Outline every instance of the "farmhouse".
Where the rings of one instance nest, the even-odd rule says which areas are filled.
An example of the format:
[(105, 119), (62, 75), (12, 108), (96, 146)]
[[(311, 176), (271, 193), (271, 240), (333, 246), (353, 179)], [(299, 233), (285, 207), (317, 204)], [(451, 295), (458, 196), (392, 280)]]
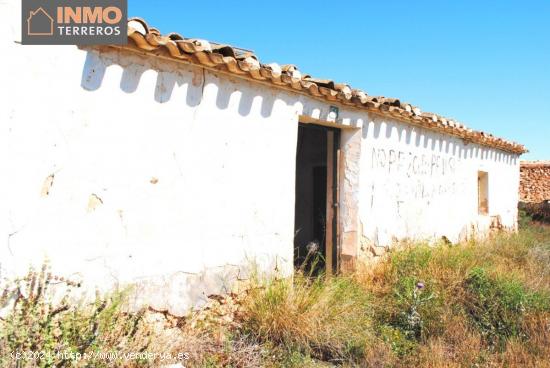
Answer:
[(519, 177), (519, 158), (525, 147), (469, 128), (452, 119), (429, 113), (399, 99), (374, 96), (340, 83), (307, 75), (292, 65), (267, 64), (250, 51), (175, 34), (162, 34), (139, 18), (128, 21), (128, 45), (95, 47), (51, 46), (28, 47), (18, 44), (18, 27), (8, 28), (11, 18), (0, 21), (4, 103), (1, 110), (3, 158), (3, 206), (8, 214), (0, 225), (6, 241), (0, 248), (1, 272), (24, 272), (30, 263), (39, 264), (47, 257), (54, 271), (97, 287), (138, 283), (137, 303), (178, 314), (204, 301), (209, 294), (230, 290), (234, 281), (245, 277), (252, 263), (262, 271), (289, 274), (312, 251), (317, 251), (327, 272), (345, 272), (384, 253), (403, 239), (449, 240), (453, 242), (487, 233), (493, 225), (516, 230)]

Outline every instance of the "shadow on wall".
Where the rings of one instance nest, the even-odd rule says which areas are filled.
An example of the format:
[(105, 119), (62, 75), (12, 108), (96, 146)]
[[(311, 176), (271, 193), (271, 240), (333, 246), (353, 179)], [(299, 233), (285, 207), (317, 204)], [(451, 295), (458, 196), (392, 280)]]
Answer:
[[(96, 91), (102, 86), (106, 71), (111, 65), (117, 65), (123, 69), (119, 86), (122, 91), (129, 94), (137, 91), (143, 74), (149, 70), (157, 70), (157, 76), (153, 98), (157, 103), (166, 103), (172, 99), (174, 88), (186, 88), (186, 104), (190, 107), (195, 107), (201, 104), (205, 87), (210, 84), (217, 85), (216, 105), (218, 109), (228, 109), (231, 99), (238, 97), (238, 114), (244, 117), (249, 115), (256, 100), (256, 104), (261, 103), (259, 110), (260, 115), (265, 118), (271, 116), (276, 99), (282, 100), (288, 105), (294, 104), (287, 95), (277, 93), (270, 89), (264, 89), (265, 93), (260, 93), (261, 87), (253, 87), (237, 89), (233, 83), (218, 83), (218, 79), (210, 73), (201, 68), (193, 66), (189, 67), (197, 70), (185, 70), (184, 74), (176, 70), (159, 70), (137, 63), (132, 62), (134, 57), (129, 55), (130, 62), (125, 61), (124, 65), (115, 61), (111, 55), (104, 57), (93, 51), (88, 50), (82, 72), (81, 87), (89, 91)], [(247, 87), (249, 82), (243, 82)]]
[(403, 149), (406, 147), (414, 147), (432, 153), (438, 153), (453, 156), (462, 159), (492, 161), (502, 163), (509, 165), (516, 165), (518, 158), (513, 154), (509, 154), (490, 147), (481, 146), (463, 141), (462, 139), (454, 136), (448, 136), (423, 128), (410, 126), (405, 123), (388, 121), (381, 119), (375, 118), (372, 122), (363, 124), (362, 139), (367, 139), (370, 137), (377, 141), (400, 142), (404, 144)]

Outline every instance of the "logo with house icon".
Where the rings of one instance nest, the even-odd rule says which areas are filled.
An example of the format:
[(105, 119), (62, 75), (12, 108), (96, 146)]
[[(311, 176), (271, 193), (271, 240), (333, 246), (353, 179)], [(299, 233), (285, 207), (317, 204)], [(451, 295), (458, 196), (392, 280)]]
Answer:
[(18, 0), (21, 4), (21, 44), (26, 45), (107, 45), (118, 44), (123, 45), (128, 43), (127, 29), (127, 0)]
[(29, 16), (27, 19), (27, 34), (30, 36), (52, 36), (54, 28), (53, 27), (54, 20), (41, 6), (35, 10), (30, 12)]

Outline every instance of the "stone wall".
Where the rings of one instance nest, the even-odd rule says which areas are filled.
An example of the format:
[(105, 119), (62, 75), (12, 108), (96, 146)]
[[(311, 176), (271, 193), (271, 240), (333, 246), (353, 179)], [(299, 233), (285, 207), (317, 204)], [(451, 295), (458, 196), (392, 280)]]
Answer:
[(528, 203), (538, 203), (546, 200), (550, 200), (550, 161), (522, 161), (520, 165), (520, 201)]

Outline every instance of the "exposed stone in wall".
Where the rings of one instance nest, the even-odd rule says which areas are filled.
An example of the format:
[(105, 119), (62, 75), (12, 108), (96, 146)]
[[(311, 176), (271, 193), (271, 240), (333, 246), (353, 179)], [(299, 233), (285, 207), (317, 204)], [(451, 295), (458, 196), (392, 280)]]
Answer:
[(522, 161), (520, 165), (520, 202), (533, 203), (538, 203), (546, 200), (550, 200), (550, 161)]
[(96, 194), (92, 193), (93, 194), (90, 194), (88, 202), (87, 209), (88, 212), (92, 212), (103, 203), (102, 199), (98, 196)]
[(385, 255), (390, 248), (390, 246), (386, 246), (378, 245), (374, 243), (369, 239), (363, 235), (360, 240), (360, 246), (358, 254), (358, 259), (359, 263), (364, 264), (369, 264), (378, 261), (381, 257)]
[(133, 285), (133, 291), (130, 295), (130, 308), (136, 311), (146, 306), (156, 311), (166, 312), (179, 317), (187, 315), (192, 309), (196, 309), (206, 306), (209, 300), (216, 296), (237, 292), (247, 287), (250, 277), (251, 270), (245, 266), (226, 265), (210, 268), (197, 273), (180, 272), (155, 276), (142, 279)]
[(51, 188), (53, 185), (54, 178), (54, 174), (50, 174), (44, 181), (44, 182), (41, 189), (41, 196), (44, 197), (49, 195), (50, 193)]

